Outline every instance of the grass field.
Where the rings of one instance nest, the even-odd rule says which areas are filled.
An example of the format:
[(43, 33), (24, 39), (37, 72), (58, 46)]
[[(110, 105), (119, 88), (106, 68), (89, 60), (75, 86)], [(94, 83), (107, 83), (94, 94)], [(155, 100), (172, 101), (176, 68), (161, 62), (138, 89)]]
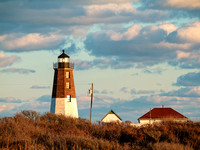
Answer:
[(37, 150), (46, 149), (58, 149), (81, 150), (85, 149), (100, 150), (100, 149), (105, 150), (125, 150), (134, 149), (138, 150), (142, 149), (155, 150), (193, 150), (191, 149), (200, 150), (200, 122), (189, 122), (185, 123), (169, 122), (164, 122), (160, 124), (149, 125), (140, 127), (134, 127), (124, 123), (115, 123), (103, 124), (99, 122), (91, 124), (88, 120), (79, 118), (80, 119), (67, 118), (61, 115), (55, 115), (51, 113), (48, 113), (41, 115), (34, 111), (23, 111), (12, 117), (8, 117), (0, 118), (0, 149), (17, 149), (21, 150), (26, 149), (39, 149)]

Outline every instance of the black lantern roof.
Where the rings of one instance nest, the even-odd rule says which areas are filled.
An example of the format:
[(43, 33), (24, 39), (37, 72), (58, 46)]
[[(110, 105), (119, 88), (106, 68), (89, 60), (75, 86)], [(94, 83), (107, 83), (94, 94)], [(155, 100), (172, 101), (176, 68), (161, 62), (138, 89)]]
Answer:
[(60, 58), (70, 58), (66, 53), (65, 55), (65, 50), (63, 48), (63, 53), (59, 56), (57, 57)]

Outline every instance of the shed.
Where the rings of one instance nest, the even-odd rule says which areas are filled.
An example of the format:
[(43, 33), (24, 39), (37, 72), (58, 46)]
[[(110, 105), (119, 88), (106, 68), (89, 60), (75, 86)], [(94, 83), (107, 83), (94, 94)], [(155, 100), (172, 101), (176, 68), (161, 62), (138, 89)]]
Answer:
[(112, 109), (100, 120), (105, 123), (112, 122), (122, 122), (122, 120)]

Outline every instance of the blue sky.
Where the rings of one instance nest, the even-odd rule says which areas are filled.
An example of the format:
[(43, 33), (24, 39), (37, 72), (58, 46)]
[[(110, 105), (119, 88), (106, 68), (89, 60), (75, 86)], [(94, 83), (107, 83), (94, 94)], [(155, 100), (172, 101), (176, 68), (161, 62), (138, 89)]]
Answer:
[(0, 2), (0, 116), (11, 116), (22, 110), (35, 110), (41, 113), (50, 111), (50, 104), (54, 71), (53, 68), (53, 63), (57, 61), (57, 57), (64, 48), (75, 64), (75, 68), (74, 72), (75, 80), (76, 92), (80, 117), (89, 118), (90, 96), (87, 94), (92, 82), (94, 85), (94, 97), (93, 120), (98, 122), (111, 108), (124, 120), (130, 120), (134, 122), (151, 108), (164, 106), (173, 108), (192, 120), (200, 120), (200, 18), (200, 0), (194, 0), (187, 1), (181, 0), (161, 0), (159, 1), (147, 0), (70, 0), (66, 1), (62, 0), (57, 1), (51, 0), (46, 1), (36, 0), (33, 1), (29, 0), (4, 0)]

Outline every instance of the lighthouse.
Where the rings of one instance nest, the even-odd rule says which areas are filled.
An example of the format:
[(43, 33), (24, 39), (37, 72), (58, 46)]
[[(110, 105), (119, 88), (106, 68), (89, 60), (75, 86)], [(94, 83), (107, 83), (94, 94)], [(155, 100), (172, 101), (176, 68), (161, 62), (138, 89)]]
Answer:
[(78, 118), (78, 113), (76, 95), (74, 81), (73, 71), (74, 67), (74, 64), (70, 62), (70, 57), (66, 54), (65, 53), (64, 49), (62, 53), (59, 57), (58, 55), (58, 62), (53, 64), (54, 72), (54, 77), (52, 93), (51, 105), (50, 112), (54, 113), (55, 114), (61, 114), (69, 117)]

